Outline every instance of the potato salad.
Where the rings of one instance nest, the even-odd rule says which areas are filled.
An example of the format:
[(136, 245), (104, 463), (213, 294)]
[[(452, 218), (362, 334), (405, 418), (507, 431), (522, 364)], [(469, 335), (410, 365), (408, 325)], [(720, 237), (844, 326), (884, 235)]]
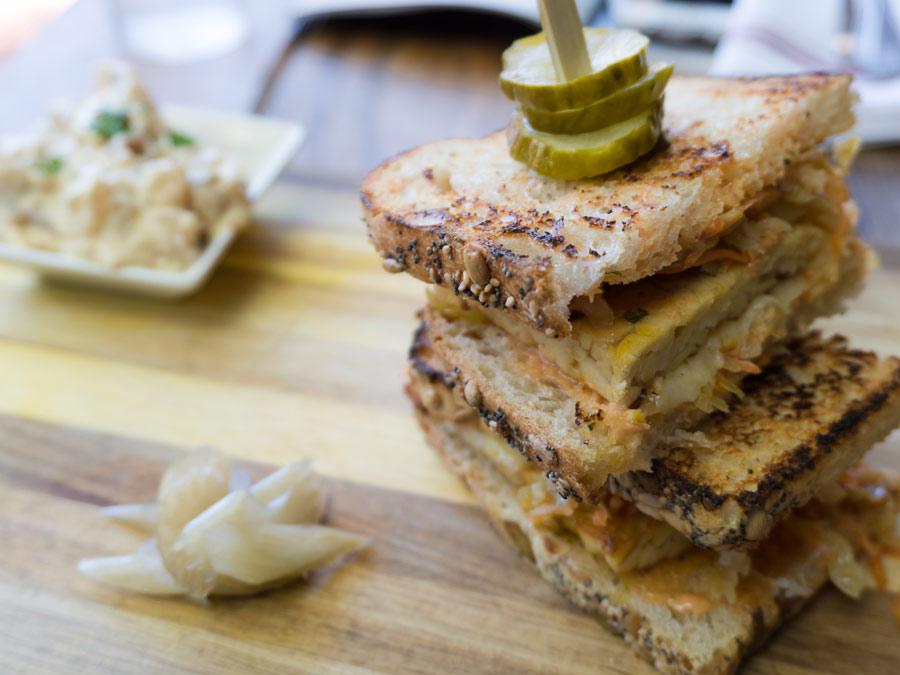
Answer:
[(188, 135), (167, 127), (133, 71), (123, 64), (112, 64), (100, 69), (96, 90), (82, 103), (54, 112), (34, 130), (0, 140), (0, 242), (60, 252), (110, 267), (137, 266), (180, 271), (191, 264), (215, 234), (224, 228), (241, 229), (249, 222), (249, 205), (236, 164), (213, 148), (200, 146)]

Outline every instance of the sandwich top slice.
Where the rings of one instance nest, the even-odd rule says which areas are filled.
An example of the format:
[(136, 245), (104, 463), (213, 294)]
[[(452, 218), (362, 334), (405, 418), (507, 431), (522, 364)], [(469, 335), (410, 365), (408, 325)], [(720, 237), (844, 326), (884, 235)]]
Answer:
[(449, 140), (426, 145), (390, 160), (369, 174), (361, 186), (364, 215), (373, 241), (389, 271), (406, 271), (418, 278), (457, 292), (557, 337), (572, 333), (572, 301), (604, 293), (607, 287), (631, 283), (662, 271), (702, 264), (704, 253), (716, 248), (718, 241), (770, 197), (768, 190), (782, 181), (790, 166), (826, 138), (853, 125), (849, 76), (806, 75), (745, 80), (672, 77), (666, 93), (664, 127), (669, 146), (605, 177), (575, 181), (558, 181), (540, 176), (511, 159), (502, 133), (481, 139)]
[[(442, 338), (430, 323), (424, 323), (411, 350), (410, 372), (420, 407), (432, 417), (474, 425), (480, 433), (482, 452), (510, 482), (537, 485), (520, 505), (533, 519), (582, 508), (590, 518), (573, 521), (572, 528), (591, 550), (603, 552), (607, 563), (617, 568), (625, 556), (645, 561), (692, 544), (711, 549), (747, 549), (759, 544), (791, 511), (820, 493), (900, 423), (900, 358), (880, 359), (870, 353), (849, 349), (841, 338), (824, 340), (814, 333), (780, 348), (763, 372), (745, 379), (743, 396), (727, 414), (717, 413), (707, 418), (693, 434), (681, 433), (664, 455), (654, 460), (646, 469), (595, 482), (566, 454), (549, 445), (539, 434), (523, 434), (507, 401), (496, 404), (484, 397), (473, 401), (464, 370), (450, 366), (438, 351)], [(608, 511), (611, 501), (629, 501), (645, 518), (636, 530), (611, 533), (594, 520), (594, 507)], [(530, 378), (535, 385), (534, 399), (565, 407), (567, 402), (554, 400), (540, 378)], [(545, 372), (544, 379), (558, 377)]]

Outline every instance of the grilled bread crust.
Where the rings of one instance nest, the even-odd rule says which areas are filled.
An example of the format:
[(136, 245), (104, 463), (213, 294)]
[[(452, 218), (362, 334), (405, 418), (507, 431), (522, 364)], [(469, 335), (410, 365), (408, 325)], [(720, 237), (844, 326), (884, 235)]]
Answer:
[(723, 603), (702, 614), (673, 614), (666, 606), (648, 601), (632, 590), (604, 563), (588, 553), (578, 542), (534, 527), (517, 503), (513, 489), (497, 470), (468, 443), (458, 424), (431, 416), (418, 401), (417, 387), (413, 382), (408, 390), (416, 405), (416, 415), (429, 441), (453, 471), (467, 484), (494, 526), (507, 542), (534, 562), (541, 575), (572, 602), (596, 617), (611, 631), (624, 637), (641, 658), (648, 660), (661, 672), (674, 675), (722, 675), (735, 672), (744, 656), (759, 648), (776, 627), (801, 608), (827, 581), (827, 567), (821, 556), (787, 573), (798, 582), (790, 597), (781, 589), (772, 588), (742, 608)]
[(586, 485), (570, 456), (533, 433), (527, 435), (517, 426), (514, 411), (502, 401), (496, 403), (484, 396), (474, 402), (465, 392), (465, 371), (452, 369), (432, 347), (426, 326), (421, 326), (410, 354), (411, 374), (421, 390), (440, 391), (444, 411), (459, 417), (474, 408), (492, 429), (539, 467), (564, 495), (593, 502), (609, 490), (635, 503), (642, 512), (664, 521), (702, 547), (722, 550), (751, 548), (765, 538), (777, 523), (852, 465), (900, 423), (900, 358), (877, 359), (872, 353), (849, 349), (842, 337), (823, 340), (814, 332), (781, 348), (764, 372), (744, 380), (745, 397), (727, 414), (716, 413), (698, 425), (705, 438), (696, 443), (666, 448), (663, 455), (654, 459), (648, 471), (632, 471), (610, 479), (593, 492), (577, 491)]
[(574, 298), (593, 293), (604, 284), (629, 283), (659, 271), (721, 235), (726, 226), (720, 215), (748, 204), (763, 189), (781, 180), (792, 157), (853, 125), (849, 76), (815, 74), (754, 79), (672, 78), (667, 89), (664, 125), (668, 146), (607, 176), (576, 181), (560, 181), (543, 177), (511, 159), (502, 132), (480, 139), (453, 139), (429, 144), (393, 158), (371, 172), (361, 184), (361, 199), (370, 236), (389, 272), (408, 272), (420, 280), (449, 287), (486, 306), (504, 310), (536, 327), (560, 335), (570, 334), (569, 304)]
[(744, 397), (728, 414), (716, 413), (697, 427), (706, 436), (706, 443), (692, 447), (676, 447), (654, 463), (649, 475), (633, 481), (630, 489), (616, 482), (616, 492), (632, 500), (658, 503), (665, 520), (701, 546), (720, 549), (753, 547), (766, 537), (774, 525), (852, 465), (900, 424), (900, 359), (893, 357), (880, 360), (872, 353), (849, 348), (840, 335), (823, 341), (815, 333), (787, 346), (761, 374), (743, 380)]

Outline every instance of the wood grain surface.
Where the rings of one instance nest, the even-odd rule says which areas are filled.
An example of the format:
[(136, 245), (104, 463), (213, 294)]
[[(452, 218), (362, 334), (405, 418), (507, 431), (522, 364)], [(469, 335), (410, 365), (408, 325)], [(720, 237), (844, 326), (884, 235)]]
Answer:
[[(354, 193), (282, 181), (259, 205), (256, 225), (240, 239), (206, 289), (188, 300), (169, 304), (45, 283), (25, 271), (0, 266), (0, 495), (0, 673), (652, 673), (621, 641), (562, 599), (495, 535), (468, 495), (426, 447), (401, 392), (405, 355), (423, 290), (413, 279), (384, 274), (366, 239)], [(118, 592), (81, 577), (74, 569), (78, 558), (134, 551), (142, 536), (103, 520), (97, 506), (151, 499), (163, 466), (182, 451), (210, 442), (251, 464), (255, 471), (310, 456), (328, 479), (332, 495), (330, 523), (372, 536), (373, 546), (341, 567), (317, 573), (310, 581), (256, 598), (216, 601), (207, 606)], [(829, 589), (775, 637), (766, 650), (749, 662), (746, 673), (889, 673), (900, 663), (900, 628), (892, 618), (889, 594), (872, 592), (856, 603)], [(895, 308), (900, 272), (883, 268), (846, 315), (829, 323), (865, 346), (900, 354), (900, 321)], [(900, 468), (900, 437), (876, 449), (874, 463)]]

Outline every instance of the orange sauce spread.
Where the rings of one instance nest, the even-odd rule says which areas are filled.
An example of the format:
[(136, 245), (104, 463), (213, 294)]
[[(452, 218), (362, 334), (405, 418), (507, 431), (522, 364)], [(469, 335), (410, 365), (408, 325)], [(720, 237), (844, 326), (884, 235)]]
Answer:
[(712, 609), (721, 598), (729, 581), (722, 577), (718, 564), (718, 554), (712, 551), (697, 548), (689, 551), (676, 558), (664, 560), (646, 569), (627, 572), (622, 575), (625, 584), (633, 589), (648, 601), (666, 605), (674, 612), (683, 613), (705, 613)]

